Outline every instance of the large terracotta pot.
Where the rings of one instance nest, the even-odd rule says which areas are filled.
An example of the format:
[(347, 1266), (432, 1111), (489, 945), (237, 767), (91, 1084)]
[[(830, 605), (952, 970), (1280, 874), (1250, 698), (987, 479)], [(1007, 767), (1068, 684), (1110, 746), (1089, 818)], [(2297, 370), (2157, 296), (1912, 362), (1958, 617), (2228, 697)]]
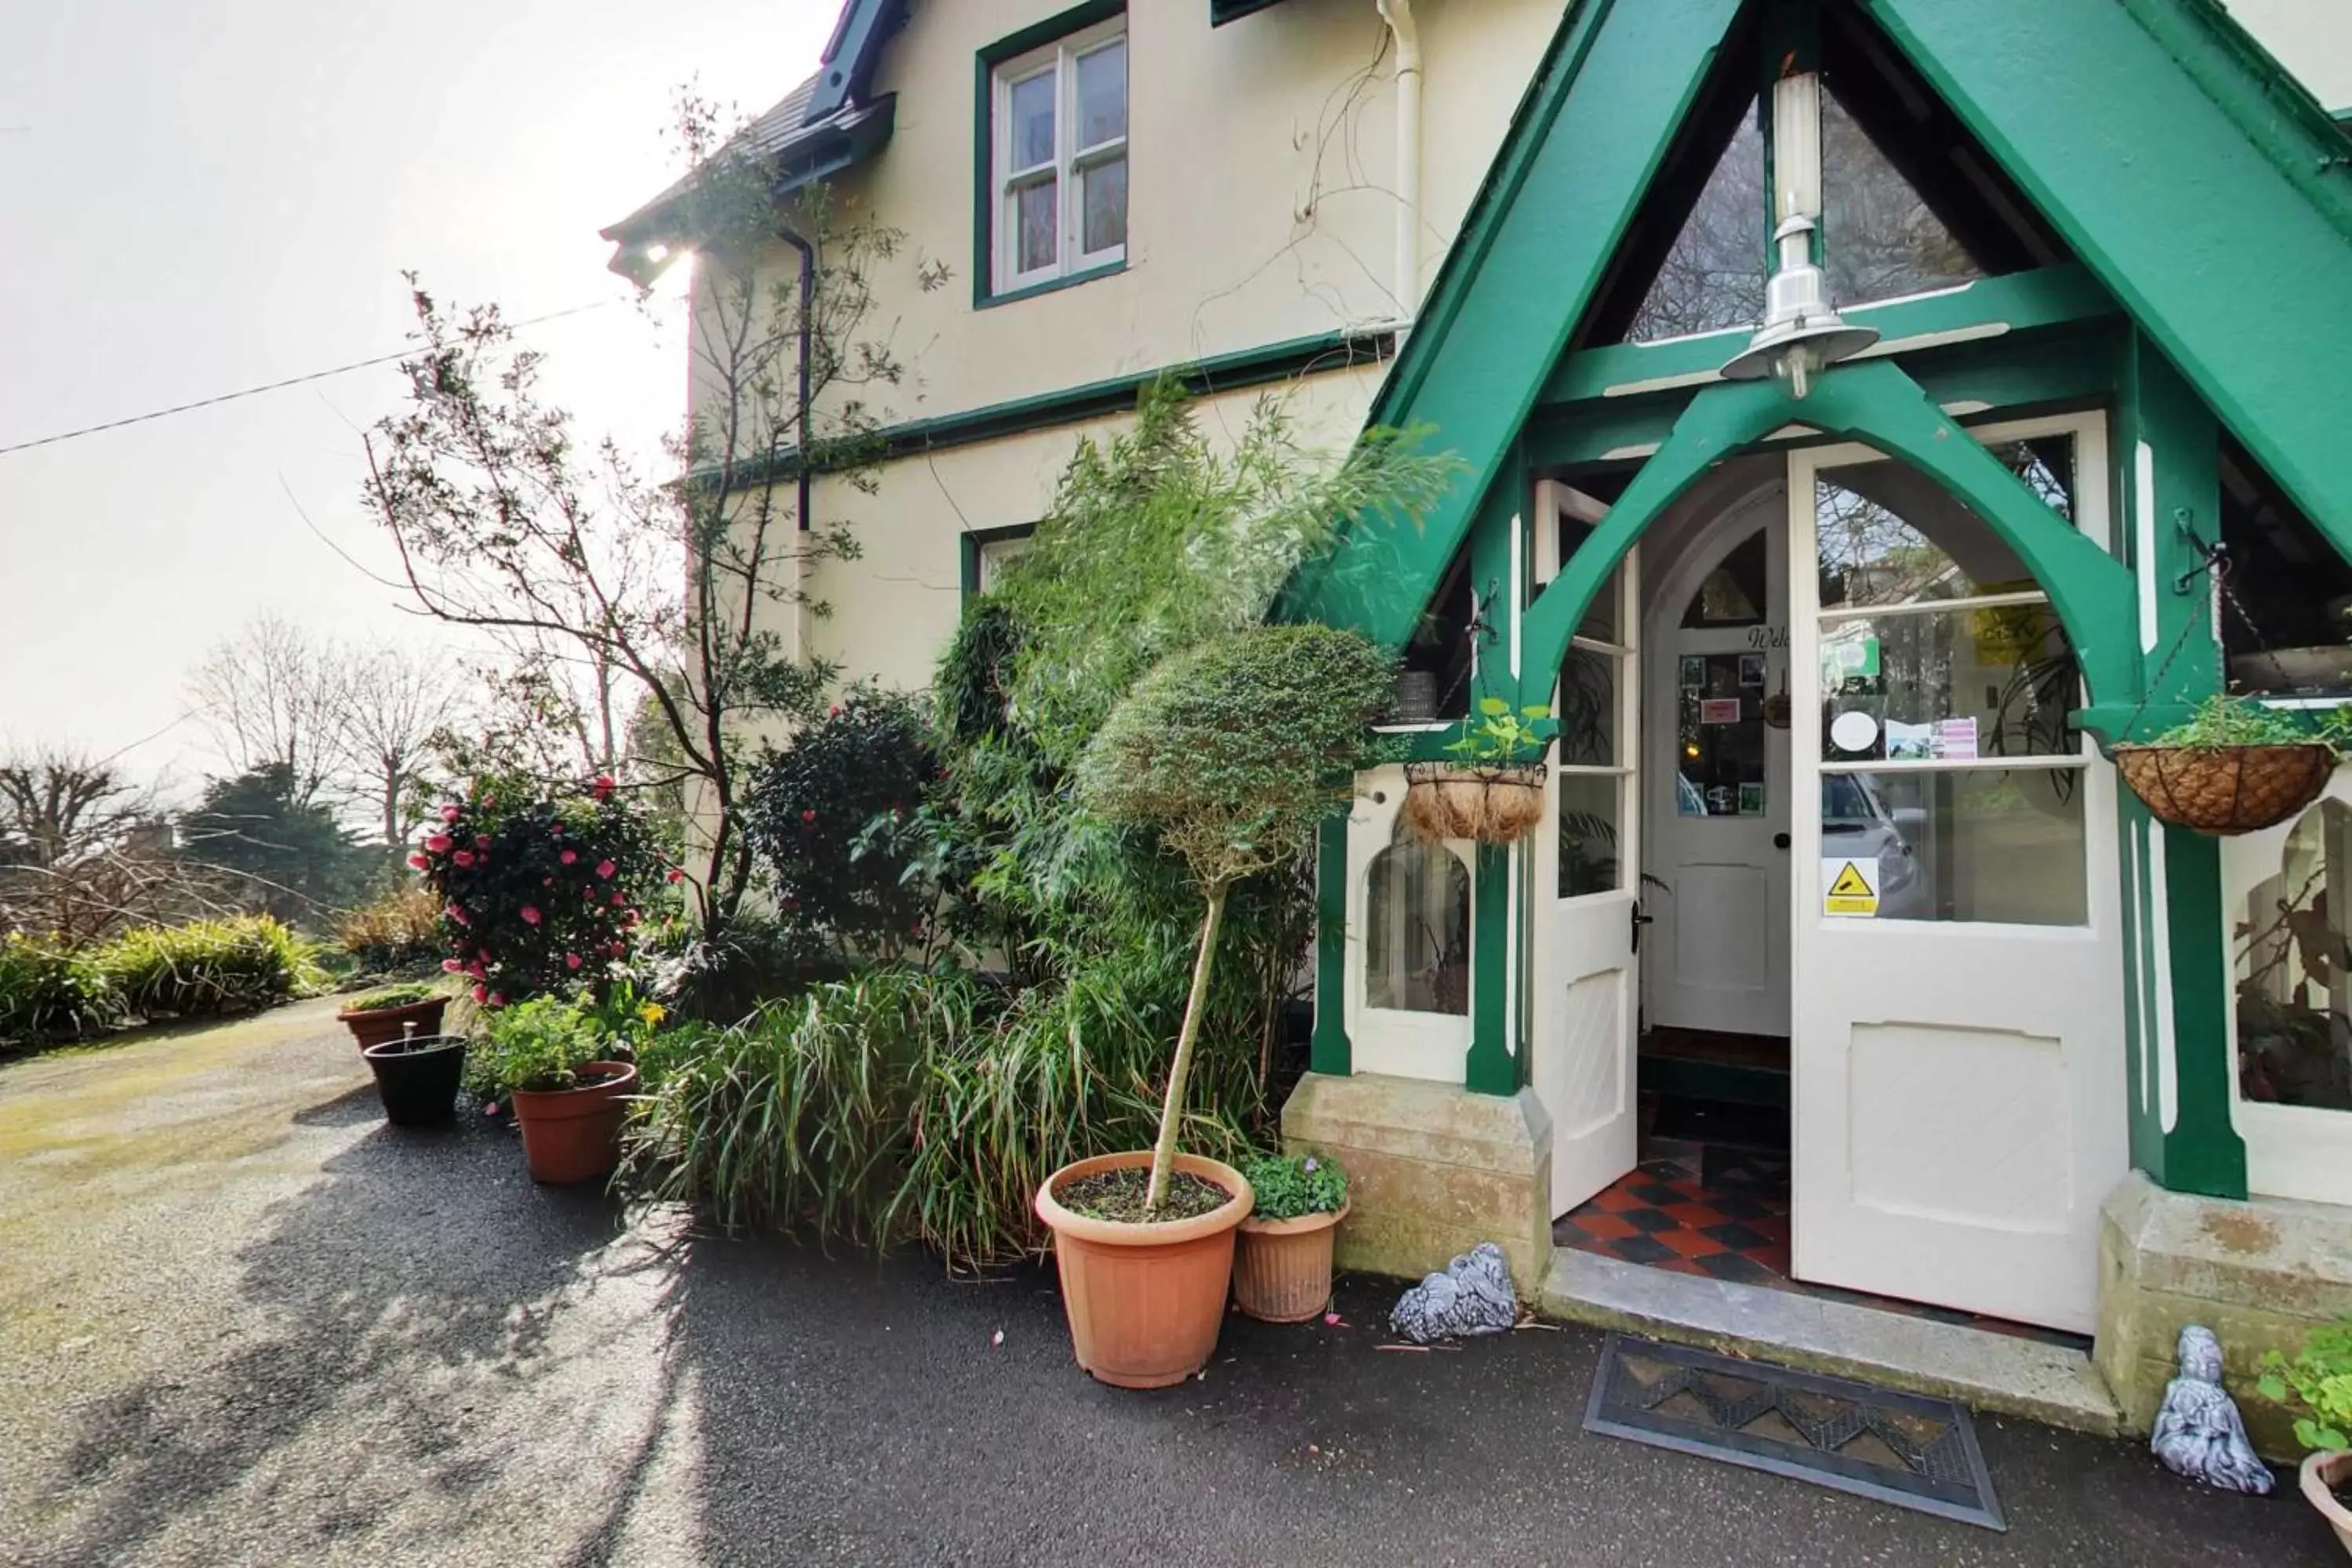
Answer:
[(1244, 1312), (1264, 1321), (1301, 1322), (1319, 1313), (1330, 1300), (1333, 1249), (1336, 1226), (1348, 1214), (1347, 1204), (1340, 1210), (1273, 1221), (1254, 1215), (1241, 1224), (1234, 1282), (1235, 1300)]
[(440, 1034), (447, 998), (438, 997), (401, 1006), (364, 1010), (343, 1009), (338, 1012), (338, 1020), (345, 1023), (363, 1053), (369, 1047), (403, 1039), (407, 1033), (406, 1024), (415, 1024), (415, 1035), (420, 1037)]
[(2352, 1454), (2325, 1451), (2309, 1454), (2300, 1468), (2300, 1488), (2305, 1497), (2326, 1520), (2347, 1553), (2352, 1553), (2352, 1513), (2336, 1500), (2333, 1488), (2340, 1484), (2352, 1484)]
[(549, 1091), (515, 1089), (509, 1097), (521, 1131), (527, 1166), (533, 1181), (551, 1184), (583, 1182), (609, 1175), (618, 1163), (618, 1136), (626, 1111), (623, 1098), (635, 1090), (639, 1077), (634, 1065), (606, 1061), (582, 1064), (575, 1071), (583, 1078), (611, 1075), (583, 1087)]
[(1235, 1229), (1248, 1216), (1254, 1199), (1247, 1181), (1234, 1168), (1205, 1157), (1178, 1154), (1175, 1170), (1205, 1178), (1233, 1194), (1231, 1201), (1208, 1215), (1162, 1223), (1137, 1224), (1092, 1219), (1066, 1210), (1053, 1195), (1064, 1183), (1108, 1171), (1150, 1165), (1149, 1151), (1082, 1159), (1057, 1171), (1037, 1191), (1034, 1210), (1054, 1233), (1063, 1298), (1077, 1363), (1097, 1380), (1121, 1387), (1153, 1388), (1180, 1383), (1205, 1365), (1215, 1347), (1232, 1276)]

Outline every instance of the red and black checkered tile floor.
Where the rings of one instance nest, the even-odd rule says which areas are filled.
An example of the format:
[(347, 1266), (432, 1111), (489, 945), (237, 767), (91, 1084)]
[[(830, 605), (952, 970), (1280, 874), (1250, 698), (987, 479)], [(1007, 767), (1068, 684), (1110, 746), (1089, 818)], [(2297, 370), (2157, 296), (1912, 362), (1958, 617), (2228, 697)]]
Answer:
[(1702, 1183), (1697, 1153), (1646, 1149), (1649, 1157), (1624, 1177), (1554, 1223), (1554, 1239), (1558, 1245), (1675, 1272), (1809, 1295), (2084, 1349), (2090, 1342), (2083, 1337), (1947, 1309), (1796, 1281), (1790, 1278), (1790, 1215), (1784, 1165), (1727, 1163), (1712, 1187)]

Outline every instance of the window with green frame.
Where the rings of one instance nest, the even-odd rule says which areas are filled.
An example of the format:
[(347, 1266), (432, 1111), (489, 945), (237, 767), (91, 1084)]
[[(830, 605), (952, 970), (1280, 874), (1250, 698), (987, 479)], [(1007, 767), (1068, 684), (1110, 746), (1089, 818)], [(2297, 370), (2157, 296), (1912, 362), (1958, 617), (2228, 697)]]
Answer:
[(1084, 5), (982, 50), (978, 83), (975, 277), (982, 303), (1095, 275), (1124, 264), (1128, 229), (1129, 55), (1124, 5)]

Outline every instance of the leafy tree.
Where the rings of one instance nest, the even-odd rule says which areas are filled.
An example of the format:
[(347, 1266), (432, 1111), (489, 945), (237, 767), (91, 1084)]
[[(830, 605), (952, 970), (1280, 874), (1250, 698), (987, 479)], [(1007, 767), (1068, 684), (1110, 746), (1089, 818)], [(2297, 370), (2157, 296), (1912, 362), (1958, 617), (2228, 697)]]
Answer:
[(1254, 628), (1227, 634), (1172, 656), (1145, 676), (1112, 711), (1078, 763), (1079, 799), (1110, 822), (1151, 827), (1184, 864), (1205, 906), (1190, 993), (1169, 1076), (1147, 1198), (1147, 1209), (1159, 1209), (1166, 1195), (1191, 1064), (1207, 1000), (1219, 932), (1230, 892), (1244, 879), (1289, 864), (1306, 852), (1322, 818), (1344, 801), (1355, 771), (1378, 760), (1369, 727), (1387, 710), (1393, 690), (1394, 661), (1356, 634), (1311, 626)]
[[(904, 374), (887, 342), (866, 329), (874, 303), (871, 269), (898, 255), (898, 235), (866, 224), (835, 222), (822, 199), (804, 202), (791, 224), (817, 241), (809, 286), (779, 257), (772, 157), (747, 136), (722, 134), (707, 106), (686, 103), (679, 135), (692, 172), (673, 195), (664, 220), (696, 258), (690, 327), (694, 416), (668, 449), (672, 477), (650, 479), (608, 442), (593, 447), (539, 392), (541, 355), (519, 348), (495, 306), (454, 311), (415, 286), (417, 353), (404, 365), (415, 390), (409, 412), (380, 422), (369, 439), (368, 500), (394, 538), (414, 600), (428, 614), (530, 649), (540, 700), (566, 702), (613, 763), (639, 698), (662, 744), (633, 775), (641, 785), (683, 785), (697, 832), (692, 910), (705, 940), (718, 940), (740, 908), (757, 868), (742, 822), (745, 775), (762, 732), (790, 728), (820, 711), (834, 669), (794, 656), (777, 626), (826, 608), (803, 587), (819, 563), (856, 553), (846, 528), (806, 514), (804, 476), (823, 471), (858, 483), (878, 420), (869, 396)], [(919, 281), (934, 286), (945, 273), (919, 267)]]
[(180, 819), (181, 854), (194, 863), (233, 877), (244, 905), (289, 924), (316, 910), (346, 905), (358, 896), (378, 866), (373, 853), (354, 842), (327, 805), (310, 801), (295, 768), (279, 761), (207, 784), (198, 805)]

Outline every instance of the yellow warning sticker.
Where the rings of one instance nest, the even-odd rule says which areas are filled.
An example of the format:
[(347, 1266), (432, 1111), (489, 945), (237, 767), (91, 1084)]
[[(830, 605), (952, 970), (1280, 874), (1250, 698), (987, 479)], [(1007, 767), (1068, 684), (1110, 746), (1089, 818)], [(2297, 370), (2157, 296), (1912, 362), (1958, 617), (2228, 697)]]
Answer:
[(1827, 916), (1873, 918), (1878, 913), (1878, 858), (1837, 857), (1824, 858), (1822, 863), (1824, 889), (1823, 912)]

